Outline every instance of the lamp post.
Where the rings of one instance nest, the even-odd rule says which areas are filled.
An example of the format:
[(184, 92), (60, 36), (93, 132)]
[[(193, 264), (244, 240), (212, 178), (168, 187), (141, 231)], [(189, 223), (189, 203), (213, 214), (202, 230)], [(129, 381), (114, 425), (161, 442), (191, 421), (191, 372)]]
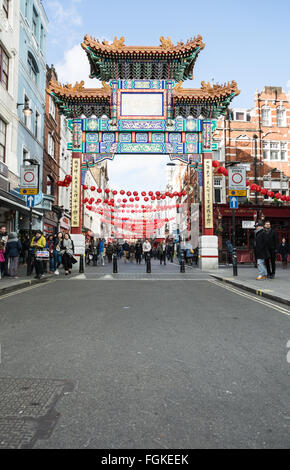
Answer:
[[(258, 137), (255, 133), (255, 135), (253, 135), (254, 143), (254, 183), (257, 184), (257, 141)], [(258, 196), (256, 191), (255, 194), (255, 203), (257, 206), (258, 198), (257, 200)]]

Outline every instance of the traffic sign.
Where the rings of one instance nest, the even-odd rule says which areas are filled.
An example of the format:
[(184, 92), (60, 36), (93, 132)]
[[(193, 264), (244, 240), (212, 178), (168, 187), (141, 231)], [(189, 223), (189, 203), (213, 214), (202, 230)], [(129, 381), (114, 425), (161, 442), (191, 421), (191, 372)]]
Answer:
[(242, 197), (247, 195), (247, 190), (229, 190), (228, 193), (229, 196), (238, 196)]
[(230, 203), (230, 208), (233, 209), (238, 209), (238, 197), (232, 196), (229, 197)]
[(38, 190), (37, 188), (29, 189), (20, 188), (19, 191), (20, 194), (23, 195), (36, 195), (38, 194)]
[(27, 197), (27, 207), (31, 207), (30, 208), (34, 207), (35, 203), (35, 197), (34, 195), (30, 195), (28, 196)]
[(236, 166), (229, 168), (228, 172), (229, 182), (229, 190), (246, 190), (246, 171), (245, 167), (234, 167)]
[[(39, 165), (24, 165), (21, 167), (20, 178), (20, 188), (23, 189), (33, 189), (38, 191), (39, 181)], [(30, 194), (28, 193), (21, 193), (24, 194)], [(35, 194), (37, 193), (32, 193)]]

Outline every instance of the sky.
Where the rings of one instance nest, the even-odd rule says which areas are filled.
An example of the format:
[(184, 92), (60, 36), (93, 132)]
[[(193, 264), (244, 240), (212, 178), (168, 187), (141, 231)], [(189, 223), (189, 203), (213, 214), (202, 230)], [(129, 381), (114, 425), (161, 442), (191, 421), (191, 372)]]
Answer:
[[(282, 86), (284, 90), (290, 90), (290, 58), (289, 54), (290, 36), (289, 20), (290, 16), (290, 0), (185, 0), (181, 1), (165, 0), (148, 0), (141, 2), (130, 0), (111, 0), (107, 2), (95, 0), (43, 0), (43, 4), (49, 19), (49, 29), (47, 41), (47, 64), (54, 64), (60, 82), (69, 83), (84, 80), (87, 87), (101, 86), (99, 82), (88, 78), (89, 68), (87, 57), (80, 45), (86, 33), (101, 40), (106, 39), (111, 42), (114, 38), (124, 36), (126, 45), (160, 45), (160, 36), (170, 37), (174, 44), (181, 40), (185, 42), (198, 34), (202, 35), (205, 48), (201, 51), (195, 64), (193, 80), (185, 82), (184, 87), (199, 88), (202, 80), (222, 84), (235, 79), (241, 92), (232, 102), (233, 107), (253, 108), (255, 91), (263, 89), (265, 85)], [(160, 189), (164, 185), (166, 165), (169, 161), (168, 157), (138, 156), (132, 157), (116, 156), (114, 161), (109, 163), (109, 176), (111, 185), (125, 186), (131, 190), (133, 182), (146, 188)]]

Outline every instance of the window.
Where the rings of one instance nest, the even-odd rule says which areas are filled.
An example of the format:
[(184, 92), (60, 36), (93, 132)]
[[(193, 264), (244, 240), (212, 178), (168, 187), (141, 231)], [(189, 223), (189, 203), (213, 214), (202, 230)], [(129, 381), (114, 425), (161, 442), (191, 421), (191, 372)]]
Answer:
[(28, 65), (29, 73), (33, 81), (37, 84), (37, 77), (39, 70), (36, 62), (34, 58), (30, 52), (28, 54)]
[(46, 186), (47, 186), (46, 190), (46, 194), (49, 195), (53, 195), (54, 191), (54, 181), (52, 177), (51, 176), (47, 176)]
[(40, 38), (40, 49), (43, 50), (44, 44), (44, 30), (43, 25), (41, 25)]
[(262, 126), (270, 126), (271, 124), (271, 112), (270, 108), (263, 107), (262, 110), (261, 114), (262, 120)]
[(221, 203), (222, 201), (222, 184), (221, 179), (217, 178), (214, 178), (214, 202), (217, 203)]
[(36, 11), (34, 7), (33, 6), (33, 10), (32, 25), (33, 33), (36, 38), (37, 38), (37, 30), (38, 16)]
[(9, 0), (3, 0), (3, 8), (6, 18), (8, 18), (9, 14)]
[(6, 148), (6, 137), (7, 125), (0, 117), (0, 161), (5, 162)]
[(55, 103), (51, 95), (49, 97), (49, 112), (51, 116), (55, 119)]
[(25, 162), (25, 161), (28, 157), (28, 151), (25, 149), (23, 149), (22, 160), (24, 165), (28, 165), (29, 163), (30, 162)]
[(49, 132), (48, 137), (48, 154), (53, 158), (55, 158), (54, 151), (55, 153), (55, 145), (54, 140), (51, 134)]
[(35, 138), (38, 139), (38, 134), (39, 122), (39, 118), (40, 116), (38, 112), (36, 110), (35, 117), (35, 128), (34, 130)]
[(244, 113), (242, 112), (236, 112), (236, 120), (238, 120), (243, 121), (244, 119)]
[(7, 91), (8, 89), (8, 82), (9, 62), (9, 58), (5, 51), (4, 50), (0, 44), (0, 80), (1, 82), (4, 86)]
[(284, 108), (280, 107), (281, 108), (277, 108), (277, 126), (280, 127), (285, 127), (286, 125), (286, 113)]
[(287, 157), (287, 142), (281, 142), (277, 141), (273, 142), (268, 141), (264, 141), (263, 144), (263, 160), (278, 161), (276, 160), (286, 161)]

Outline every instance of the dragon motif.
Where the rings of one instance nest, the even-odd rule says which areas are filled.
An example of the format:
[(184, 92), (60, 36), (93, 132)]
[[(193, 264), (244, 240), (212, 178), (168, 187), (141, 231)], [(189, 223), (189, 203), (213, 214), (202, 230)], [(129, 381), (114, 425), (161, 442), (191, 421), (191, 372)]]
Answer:
[(169, 36), (166, 40), (162, 35), (160, 38), (161, 48), (166, 49), (166, 50), (170, 49), (174, 47), (174, 45), (170, 37)]
[(113, 44), (112, 42), (112, 47), (118, 50), (122, 49), (125, 45), (125, 40), (124, 36), (120, 37), (120, 39), (117, 39), (116, 35), (114, 38)]

